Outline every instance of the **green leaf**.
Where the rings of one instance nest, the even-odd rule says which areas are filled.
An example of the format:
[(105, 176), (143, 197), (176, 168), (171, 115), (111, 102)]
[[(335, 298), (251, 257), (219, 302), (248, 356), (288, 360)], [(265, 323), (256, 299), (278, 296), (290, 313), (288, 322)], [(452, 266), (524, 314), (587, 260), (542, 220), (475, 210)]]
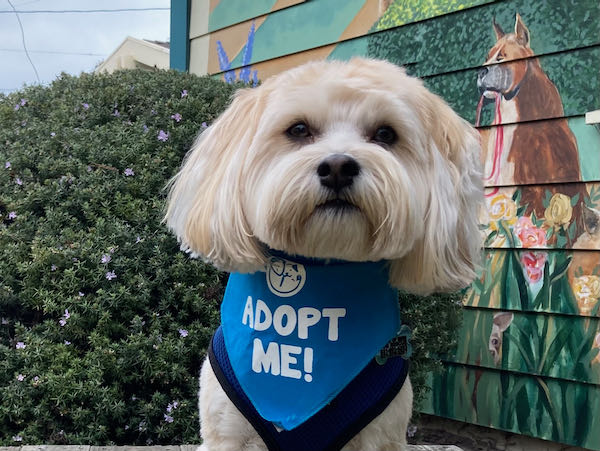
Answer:
[(561, 259), (555, 267), (555, 268), (550, 277), (550, 284), (554, 283), (560, 278), (564, 276), (573, 258), (571, 254), (565, 257), (567, 258)]
[(545, 192), (544, 198), (542, 202), (542, 205), (545, 207), (543, 208), (548, 208), (550, 201), (552, 197), (552, 192), (551, 194), (550, 190), (546, 189)]
[(570, 241), (572, 242), (574, 241), (577, 228), (576, 221), (573, 221), (568, 228), (568, 236)]
[(580, 196), (580, 194), (578, 193), (572, 197), (571, 200), (571, 206), (573, 207), (578, 203)]
[(522, 193), (521, 189), (516, 189), (512, 196), (512, 199), (515, 203), (518, 206), (520, 203), (522, 195)]
[(487, 237), (484, 244), (485, 247), (489, 247), (491, 245), (498, 235), (498, 231), (496, 230), (495, 230), (491, 232)]

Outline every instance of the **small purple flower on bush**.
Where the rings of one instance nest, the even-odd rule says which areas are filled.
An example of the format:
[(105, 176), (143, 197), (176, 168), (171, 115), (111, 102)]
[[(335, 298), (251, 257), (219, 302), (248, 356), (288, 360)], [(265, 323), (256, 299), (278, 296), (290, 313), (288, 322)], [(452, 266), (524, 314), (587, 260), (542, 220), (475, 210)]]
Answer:
[(55, 137), (56, 135), (56, 133), (55, 132), (51, 132), (50, 135), (51, 137)]
[(24, 183), (22, 181), (18, 176), (15, 181), (16, 184), (20, 186)]
[(146, 133), (149, 131), (149, 127), (145, 124), (143, 126), (143, 132)]
[(187, 330), (183, 329), (179, 329), (179, 333), (181, 337), (185, 337), (184, 338), (188, 336), (189, 332)]
[(17, 217), (17, 215), (15, 211), (10, 211), (8, 215), (8, 219), (16, 219)]
[(18, 435), (16, 435), (12, 437), (12, 440), (17, 442), (21, 442), (23, 440), (22, 436)]
[(178, 405), (178, 402), (176, 401), (171, 402), (173, 403), (169, 403), (166, 410), (167, 410), (167, 413), (171, 413), (173, 410), (177, 409)]
[(118, 277), (117, 276), (115, 272), (116, 271), (110, 271), (105, 274), (105, 277), (110, 281)]
[(172, 115), (171, 114), (171, 119), (173, 119), (177, 122), (180, 122), (182, 119), (182, 117), (180, 113), (176, 113)]
[(78, 294), (79, 297), (83, 297), (85, 294), (83, 292), (79, 291)]
[(89, 107), (90, 107), (88, 103), (82, 103), (82, 105), (85, 110), (89, 109)]
[(15, 347), (17, 348), (15, 349), (25, 349), (26, 347), (25, 343), (23, 342), (17, 342)]
[(175, 420), (174, 419), (172, 416), (165, 414), (164, 414), (164, 420), (169, 423), (171, 423)]
[(208, 128), (208, 124), (206, 122), (202, 122), (201, 127), (203, 128), (201, 129), (205, 129)]
[(102, 254), (101, 262), (104, 264), (109, 263), (111, 260), (111, 256), (108, 254), (104, 254), (103, 256)]
[(183, 98), (184, 98), (188, 96), (188, 91), (184, 89), (183, 91), (182, 89), (181, 96)]
[(169, 133), (161, 129), (158, 134), (158, 135), (157, 139), (160, 141), (165, 142), (167, 141), (169, 137)]
[(5, 169), (7, 169), (11, 168), (11, 162), (7, 161), (6, 163), (5, 161)]
[(115, 117), (120, 117), (120, 111), (119, 113), (118, 109), (115, 109), (113, 113), (111, 114)]
[(15, 111), (19, 109), (27, 104), (27, 100), (22, 98), (19, 103), (16, 104), (14, 108)]
[(21, 374), (20, 373), (17, 377), (17, 380), (22, 381), (25, 379), (25, 375)]
[(59, 324), (63, 327), (65, 326), (67, 321), (70, 317), (71, 316), (67, 309), (66, 308), (63, 316), (64, 317), (59, 320)]
[(51, 271), (55, 271), (57, 270), (57, 266), (53, 264), (51, 266)]
[(66, 341), (65, 339), (64, 344), (68, 346), (69, 345), (71, 345), (71, 342), (67, 340)]
[(127, 176), (134, 176), (135, 173), (134, 172), (131, 168), (126, 168), (124, 171), (124, 175)]
[(141, 242), (143, 240), (139, 237), (141, 236), (137, 236), (135, 243), (136, 243), (136, 244)]

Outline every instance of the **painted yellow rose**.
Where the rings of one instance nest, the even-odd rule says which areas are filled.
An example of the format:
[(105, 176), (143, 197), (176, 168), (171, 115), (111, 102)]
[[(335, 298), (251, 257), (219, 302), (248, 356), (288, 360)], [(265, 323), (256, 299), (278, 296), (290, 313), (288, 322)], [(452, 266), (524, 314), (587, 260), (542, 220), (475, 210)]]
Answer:
[(572, 213), (571, 199), (566, 195), (559, 193), (555, 193), (552, 197), (549, 204), (544, 213), (545, 221), (546, 224), (551, 227), (558, 227), (566, 225), (571, 221)]
[(573, 291), (577, 301), (579, 309), (581, 314), (589, 315), (600, 298), (600, 277), (595, 275), (585, 275), (580, 277), (575, 278), (574, 282)]
[(516, 215), (517, 207), (514, 201), (509, 197), (504, 194), (498, 194), (490, 200), (489, 213), (490, 221), (489, 225), (492, 230), (498, 230), (497, 222), (502, 220), (506, 221), (510, 225), (514, 225), (517, 220)]

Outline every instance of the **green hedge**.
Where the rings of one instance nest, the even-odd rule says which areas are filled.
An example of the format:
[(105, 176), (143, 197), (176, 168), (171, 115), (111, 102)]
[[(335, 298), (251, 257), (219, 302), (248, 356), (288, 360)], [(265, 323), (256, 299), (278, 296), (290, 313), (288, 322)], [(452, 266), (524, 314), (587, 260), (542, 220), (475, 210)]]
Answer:
[[(48, 87), (33, 86), (0, 98), (0, 445), (43, 444), (174, 444), (198, 442), (197, 377), (208, 341), (218, 321), (218, 309), (226, 276), (179, 251), (175, 238), (160, 223), (164, 209), (166, 183), (177, 170), (194, 137), (225, 108), (235, 87), (214, 79), (173, 72), (122, 71), (112, 75), (62, 76)], [(437, 362), (425, 359), (426, 350), (442, 351), (450, 345), (458, 317), (455, 297), (405, 298), (405, 319), (413, 325), (415, 356), (411, 374), (422, 396), (425, 373)]]

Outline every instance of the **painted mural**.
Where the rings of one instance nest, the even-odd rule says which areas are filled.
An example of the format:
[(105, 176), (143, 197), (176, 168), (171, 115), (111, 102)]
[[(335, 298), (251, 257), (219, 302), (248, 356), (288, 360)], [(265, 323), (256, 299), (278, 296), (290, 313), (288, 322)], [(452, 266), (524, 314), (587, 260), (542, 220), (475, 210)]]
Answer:
[[(387, 59), (404, 67), (445, 100), (480, 131), (487, 208), (481, 213), (481, 229), (485, 247), (480, 274), (464, 295), (464, 319), (456, 352), (444, 357), (447, 371), (430, 377), (432, 390), (422, 408), (424, 412), (600, 451), (600, 176), (600, 128), (585, 124), (584, 113), (600, 108), (600, 3), (596, 0), (503, 0), (350, 0), (342, 3), (329, 0), (291, 1), (294, 5), (229, 24), (211, 35), (209, 72), (230, 82), (252, 83), (312, 59), (348, 59), (355, 55)], [(219, 0), (222, 12), (227, 4), (242, 0)], [(266, 9), (282, 3), (262, 0)]]

